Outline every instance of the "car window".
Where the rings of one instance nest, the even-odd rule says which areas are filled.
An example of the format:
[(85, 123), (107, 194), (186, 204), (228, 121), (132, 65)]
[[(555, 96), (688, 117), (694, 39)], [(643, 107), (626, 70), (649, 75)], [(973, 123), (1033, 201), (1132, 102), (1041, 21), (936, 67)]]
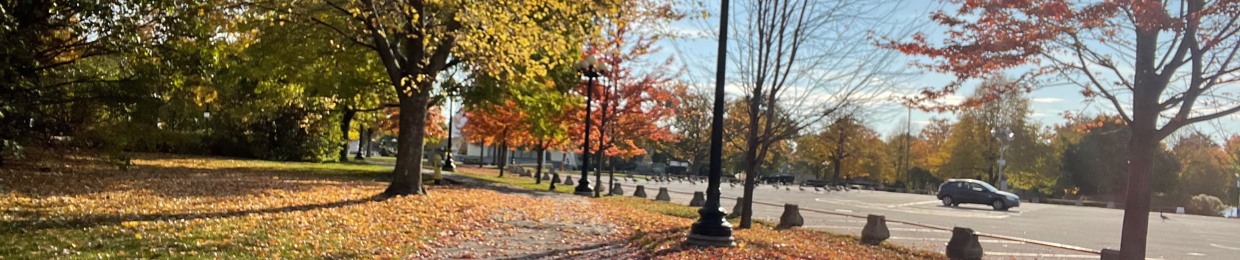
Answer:
[(970, 190), (971, 189), (976, 190), (980, 189), (984, 190), (984, 189), (980, 184), (974, 183), (969, 183)]

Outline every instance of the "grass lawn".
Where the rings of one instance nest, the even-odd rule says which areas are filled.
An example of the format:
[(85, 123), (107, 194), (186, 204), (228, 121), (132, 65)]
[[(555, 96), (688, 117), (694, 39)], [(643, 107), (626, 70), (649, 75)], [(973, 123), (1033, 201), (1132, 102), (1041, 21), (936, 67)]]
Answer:
[[(127, 170), (120, 170), (115, 164), (86, 155), (69, 155), (12, 162), (0, 170), (0, 259), (195, 258), (441, 258), (453, 248), (477, 248), (470, 243), (495, 237), (526, 238), (509, 223), (594, 223), (614, 227), (600, 236), (568, 230), (550, 231), (574, 241), (615, 244), (636, 251), (635, 258), (686, 259), (779, 259), (783, 258), (894, 259), (943, 258), (938, 254), (887, 246), (860, 246), (855, 238), (805, 230), (774, 231), (766, 226), (736, 231), (737, 248), (689, 248), (682, 243), (696, 213), (694, 208), (627, 197), (608, 197), (566, 207), (565, 196), (531, 196), (530, 192), (456, 186), (428, 186), (432, 195), (374, 199), (386, 186), (384, 179), (391, 166), (348, 163), (294, 163), (141, 153)], [(463, 167), (460, 173), (482, 179), (541, 190), (547, 186), (533, 185), (533, 179), (511, 176), (494, 179), (495, 170)], [(559, 192), (570, 193), (573, 185), (560, 185)], [(547, 250), (537, 245), (532, 250)]]
[(293, 163), (155, 154), (140, 154), (133, 159), (134, 166), (123, 172), (114, 164), (89, 156), (76, 155), (12, 162), (0, 171), (0, 259), (68, 259), (184, 257), (223, 258), (418, 258), (435, 256), (434, 248), (481, 236), (480, 230), (497, 225), (490, 216), (512, 214), (538, 220), (540, 214), (531, 211), (556, 205), (482, 189), (431, 186), (432, 196), (400, 197), (379, 201), (373, 199), (386, 188), (386, 183), (377, 181), (390, 172), (390, 166), (329, 163)]

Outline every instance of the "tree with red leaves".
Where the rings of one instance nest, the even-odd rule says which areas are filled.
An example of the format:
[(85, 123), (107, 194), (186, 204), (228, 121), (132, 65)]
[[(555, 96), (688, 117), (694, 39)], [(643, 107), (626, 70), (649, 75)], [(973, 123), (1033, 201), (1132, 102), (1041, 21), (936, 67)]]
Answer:
[[(604, 38), (602, 42), (591, 45), (586, 51), (586, 55), (597, 55), (600, 62), (611, 68), (604, 79), (594, 84), (592, 99), (598, 101), (589, 117), (598, 128), (591, 130), (590, 136), (597, 139), (591, 140), (590, 151), (596, 155), (599, 163), (594, 166), (601, 170), (604, 156), (625, 159), (649, 153), (642, 146), (642, 142), (654, 142), (671, 141), (674, 136), (670, 130), (658, 124), (671, 118), (677, 100), (672, 93), (677, 83), (673, 81), (674, 75), (667, 73), (673, 62), (670, 58), (659, 64), (649, 64), (644, 60), (648, 55), (660, 51), (653, 44), (665, 35), (638, 28), (639, 25), (664, 23), (682, 18), (682, 14), (675, 12), (669, 4), (655, 1), (630, 1), (621, 6), (627, 12), (618, 12), (606, 17), (610, 22), (604, 25)], [(585, 116), (584, 106), (576, 114), (576, 127), (572, 131), (574, 137), (582, 136)], [(591, 84), (583, 81), (580, 85), (581, 93), (587, 93), (586, 89)], [(614, 180), (614, 165), (612, 165), (611, 176)], [(636, 68), (655, 68), (651, 69), (633, 70)], [(596, 197), (600, 189), (595, 189)]]
[[(948, 28), (943, 43), (932, 43), (925, 35), (917, 34), (909, 41), (883, 40), (880, 45), (933, 60), (919, 65), (931, 71), (953, 74), (958, 80), (943, 87), (924, 90), (918, 97), (909, 99), (909, 103), (927, 110), (949, 110), (963, 106), (975, 106), (999, 97), (998, 93), (970, 99), (959, 105), (944, 104), (942, 98), (957, 91), (963, 81), (1015, 70), (1026, 70), (1019, 79), (1031, 81), (1066, 81), (1083, 87), (1081, 93), (1090, 100), (1100, 97), (1114, 108), (1132, 131), (1129, 142), (1131, 165), (1127, 190), (1121, 249), (1121, 259), (1145, 259), (1150, 203), (1149, 181), (1154, 153), (1162, 140), (1184, 126), (1225, 116), (1240, 111), (1240, 103), (1235, 97), (1240, 83), (1240, 0), (1207, 1), (1203, 0), (1169, 1), (1135, 0), (1111, 0), (1087, 3), (1063, 0), (972, 0), (968, 1), (944, 1), (960, 6), (953, 12), (937, 11), (931, 16), (934, 21)], [(1029, 85), (1013, 84), (998, 91), (1031, 91)]]
[(502, 159), (511, 145), (521, 145), (530, 141), (528, 125), (525, 121), (527, 116), (518, 106), (515, 101), (507, 99), (499, 102), (475, 105), (467, 107), (464, 115), (466, 122), (462, 129), (462, 134), (471, 141), (479, 142), (484, 145), (497, 146), (502, 153), (497, 155), (501, 157), (499, 165), (500, 170), (499, 177), (503, 177), (506, 160)]

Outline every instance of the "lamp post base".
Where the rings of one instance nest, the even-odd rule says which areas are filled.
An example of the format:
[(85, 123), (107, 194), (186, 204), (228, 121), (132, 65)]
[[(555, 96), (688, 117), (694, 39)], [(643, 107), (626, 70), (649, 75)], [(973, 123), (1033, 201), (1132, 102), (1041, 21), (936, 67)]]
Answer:
[(712, 236), (706, 235), (690, 234), (685, 242), (691, 245), (707, 247), (732, 247), (736, 246), (734, 239), (730, 236)]
[(689, 235), (686, 242), (691, 245), (713, 247), (731, 247), (735, 246), (735, 241), (732, 235), (732, 228), (730, 223), (726, 221), (724, 212), (719, 207), (716, 199), (715, 203), (708, 202), (708, 205), (699, 210), (702, 217), (692, 224)]
[(578, 184), (575, 188), (574, 193), (576, 195), (587, 196), (594, 197), (594, 191), (589, 185), (587, 180), (589, 176), (581, 178), (578, 182)]
[(454, 161), (452, 156), (449, 154), (445, 159), (441, 168), (444, 171), (450, 171), (454, 172), (455, 170), (455, 161)]

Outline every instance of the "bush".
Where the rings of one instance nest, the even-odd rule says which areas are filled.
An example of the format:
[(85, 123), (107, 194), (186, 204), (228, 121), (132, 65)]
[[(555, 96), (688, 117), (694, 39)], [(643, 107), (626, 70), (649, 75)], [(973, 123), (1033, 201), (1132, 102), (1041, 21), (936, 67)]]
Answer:
[(1219, 198), (1204, 194), (1199, 194), (1192, 197), (1186, 209), (1188, 213), (1193, 214), (1213, 216), (1220, 216), (1220, 212), (1225, 209), (1224, 203)]

